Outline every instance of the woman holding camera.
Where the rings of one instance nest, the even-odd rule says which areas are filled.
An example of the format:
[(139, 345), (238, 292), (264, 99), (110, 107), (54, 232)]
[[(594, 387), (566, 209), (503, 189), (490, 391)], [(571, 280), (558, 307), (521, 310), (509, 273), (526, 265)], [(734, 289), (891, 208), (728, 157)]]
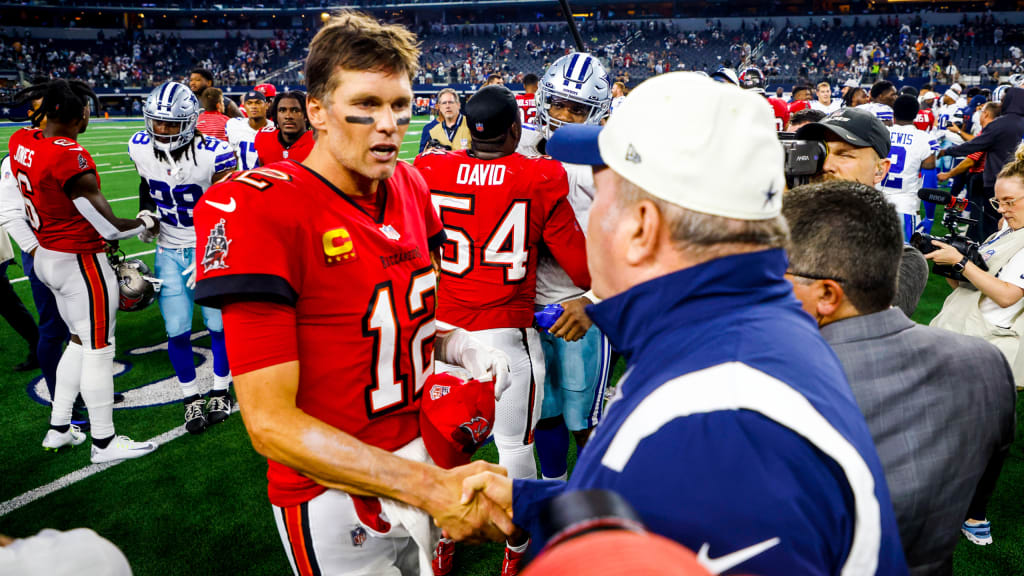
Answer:
[(931, 325), (967, 335), (978, 336), (997, 346), (1007, 358), (1013, 370), (1018, 389), (1024, 386), (1024, 354), (1019, 354), (1020, 335), (1024, 332), (1024, 236), (1024, 224), (1024, 145), (1017, 149), (1014, 159), (1003, 167), (995, 184), (995, 196), (990, 201), (1002, 217), (999, 231), (989, 237), (978, 249), (989, 270), (983, 270), (950, 245), (937, 241), (932, 243), (940, 248), (928, 254), (926, 258), (960, 271), (965, 281), (947, 280), (954, 290), (946, 300), (939, 314), (932, 320)]

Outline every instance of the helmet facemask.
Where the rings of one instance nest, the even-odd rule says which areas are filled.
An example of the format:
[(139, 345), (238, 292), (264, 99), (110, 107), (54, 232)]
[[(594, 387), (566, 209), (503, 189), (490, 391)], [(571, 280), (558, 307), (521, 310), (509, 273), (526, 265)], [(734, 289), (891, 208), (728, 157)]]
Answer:
[(540, 82), (536, 98), (538, 124), (544, 138), (550, 138), (555, 129), (568, 122), (552, 117), (551, 112), (552, 104), (578, 108), (584, 118), (583, 124), (598, 125), (608, 113), (611, 101), (611, 83), (605, 69), (598, 59), (588, 54), (580, 53), (572, 53), (559, 59), (548, 68)]
[[(156, 149), (168, 153), (191, 143), (195, 134), (200, 109), (198, 101), (189, 88), (176, 82), (167, 82), (158, 87), (147, 97), (143, 110), (147, 130)], [(178, 130), (176, 134), (170, 135), (159, 134), (156, 129), (156, 121), (177, 124)]]

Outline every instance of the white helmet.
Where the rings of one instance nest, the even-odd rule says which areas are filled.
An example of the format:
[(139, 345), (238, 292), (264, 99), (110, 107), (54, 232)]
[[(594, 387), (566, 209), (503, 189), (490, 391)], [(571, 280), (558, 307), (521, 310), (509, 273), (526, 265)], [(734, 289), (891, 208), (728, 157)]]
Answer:
[(996, 103), (1000, 103), (1005, 95), (1006, 92), (1011, 86), (1007, 84), (1001, 84), (994, 89), (991, 94), (991, 100)]
[[(143, 110), (147, 130), (156, 148), (166, 152), (178, 149), (192, 142), (201, 108), (197, 99), (188, 86), (175, 82), (165, 82), (159, 86), (147, 97)], [(179, 132), (174, 135), (158, 135), (154, 129), (155, 121), (179, 123)]]
[(611, 88), (612, 84), (604, 67), (597, 58), (585, 53), (574, 52), (560, 58), (551, 65), (540, 80), (536, 101), (538, 120), (544, 138), (550, 138), (554, 130), (565, 123), (552, 117), (549, 112), (552, 102), (567, 100), (588, 107), (585, 124), (597, 125), (608, 113), (611, 101)]
[(119, 287), (119, 309), (123, 311), (137, 311), (148, 307), (156, 298), (162, 283), (159, 279), (150, 276), (150, 270), (144, 262), (134, 257), (118, 261), (114, 267)]

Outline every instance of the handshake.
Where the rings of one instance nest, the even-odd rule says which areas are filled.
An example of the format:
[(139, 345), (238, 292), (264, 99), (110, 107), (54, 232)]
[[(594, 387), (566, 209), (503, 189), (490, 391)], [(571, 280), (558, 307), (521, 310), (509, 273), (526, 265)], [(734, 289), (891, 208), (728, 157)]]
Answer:
[(505, 468), (483, 461), (476, 461), (448, 470), (441, 470), (439, 480), (431, 498), (420, 507), (428, 512), (447, 537), (459, 541), (479, 542), (484, 541), (501, 541), (518, 530), (513, 520), (512, 479), (508, 478)]

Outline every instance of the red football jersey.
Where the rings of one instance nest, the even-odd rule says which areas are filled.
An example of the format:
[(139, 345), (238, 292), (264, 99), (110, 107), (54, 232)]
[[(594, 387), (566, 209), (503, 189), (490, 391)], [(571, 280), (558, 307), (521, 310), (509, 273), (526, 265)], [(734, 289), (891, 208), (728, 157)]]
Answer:
[(779, 132), (785, 131), (789, 123), (790, 113), (788, 104), (783, 100), (773, 97), (768, 97), (767, 99), (773, 109), (776, 122), (776, 130)]
[(41, 129), (25, 129), (17, 130), (9, 140), (11, 167), (24, 198), (29, 221), (41, 245), (48, 250), (86, 255), (105, 251), (105, 244), (101, 236), (79, 212), (65, 191), (65, 187), (73, 178), (88, 172), (96, 173), (96, 166), (88, 151), (76, 141), (61, 137), (44, 137)]
[(277, 127), (269, 124), (256, 134), (254, 142), (260, 164), (264, 166), (284, 160), (293, 160), (297, 162), (303, 161), (309, 154), (315, 143), (312, 130), (307, 131), (295, 142), (290, 146), (286, 147), (279, 137)]
[(197, 128), (202, 134), (213, 137), (219, 140), (228, 141), (225, 128), (229, 117), (217, 111), (205, 111), (199, 114), (197, 122)]
[[(294, 339), (297, 358), (253, 358), (247, 343), (248, 333), (227, 331), (233, 371), (238, 374), (296, 359), (301, 367), (296, 404), (302, 411), (369, 444), (393, 451), (419, 436), (419, 401), (424, 380), (432, 373), (436, 277), (429, 253), (442, 245), (445, 236), (422, 177), (409, 165), (400, 161), (393, 176), (384, 183), (378, 193), (384, 196), (382, 213), (371, 215), (316, 173), (292, 160), (240, 173), (230, 181), (210, 187), (195, 208), (198, 280), (196, 302), (221, 307), (227, 302), (263, 302), (294, 307), (294, 328), (280, 331), (279, 339)], [(284, 465), (271, 461), (268, 473), (270, 501), (279, 507), (302, 503), (323, 492), (324, 488)]]
[(538, 245), (542, 241), (577, 286), (586, 289), (591, 284), (586, 262), (585, 239), (567, 199), (568, 182), (565, 170), (560, 163), (549, 158), (527, 157), (517, 153), (489, 161), (474, 158), (464, 151), (433, 151), (417, 156), (416, 164), (430, 187), (434, 205), (443, 221), (447, 238), (441, 258), (440, 295), (437, 316), (442, 321), (471, 330), (530, 327), (533, 322)]
[(914, 125), (920, 130), (927, 132), (931, 131), (935, 124), (936, 119), (933, 111), (930, 108), (920, 109), (914, 121)]
[(535, 101), (535, 94), (516, 94), (515, 96), (519, 109), (521, 122), (524, 124), (536, 124), (535, 120), (537, 113)]

